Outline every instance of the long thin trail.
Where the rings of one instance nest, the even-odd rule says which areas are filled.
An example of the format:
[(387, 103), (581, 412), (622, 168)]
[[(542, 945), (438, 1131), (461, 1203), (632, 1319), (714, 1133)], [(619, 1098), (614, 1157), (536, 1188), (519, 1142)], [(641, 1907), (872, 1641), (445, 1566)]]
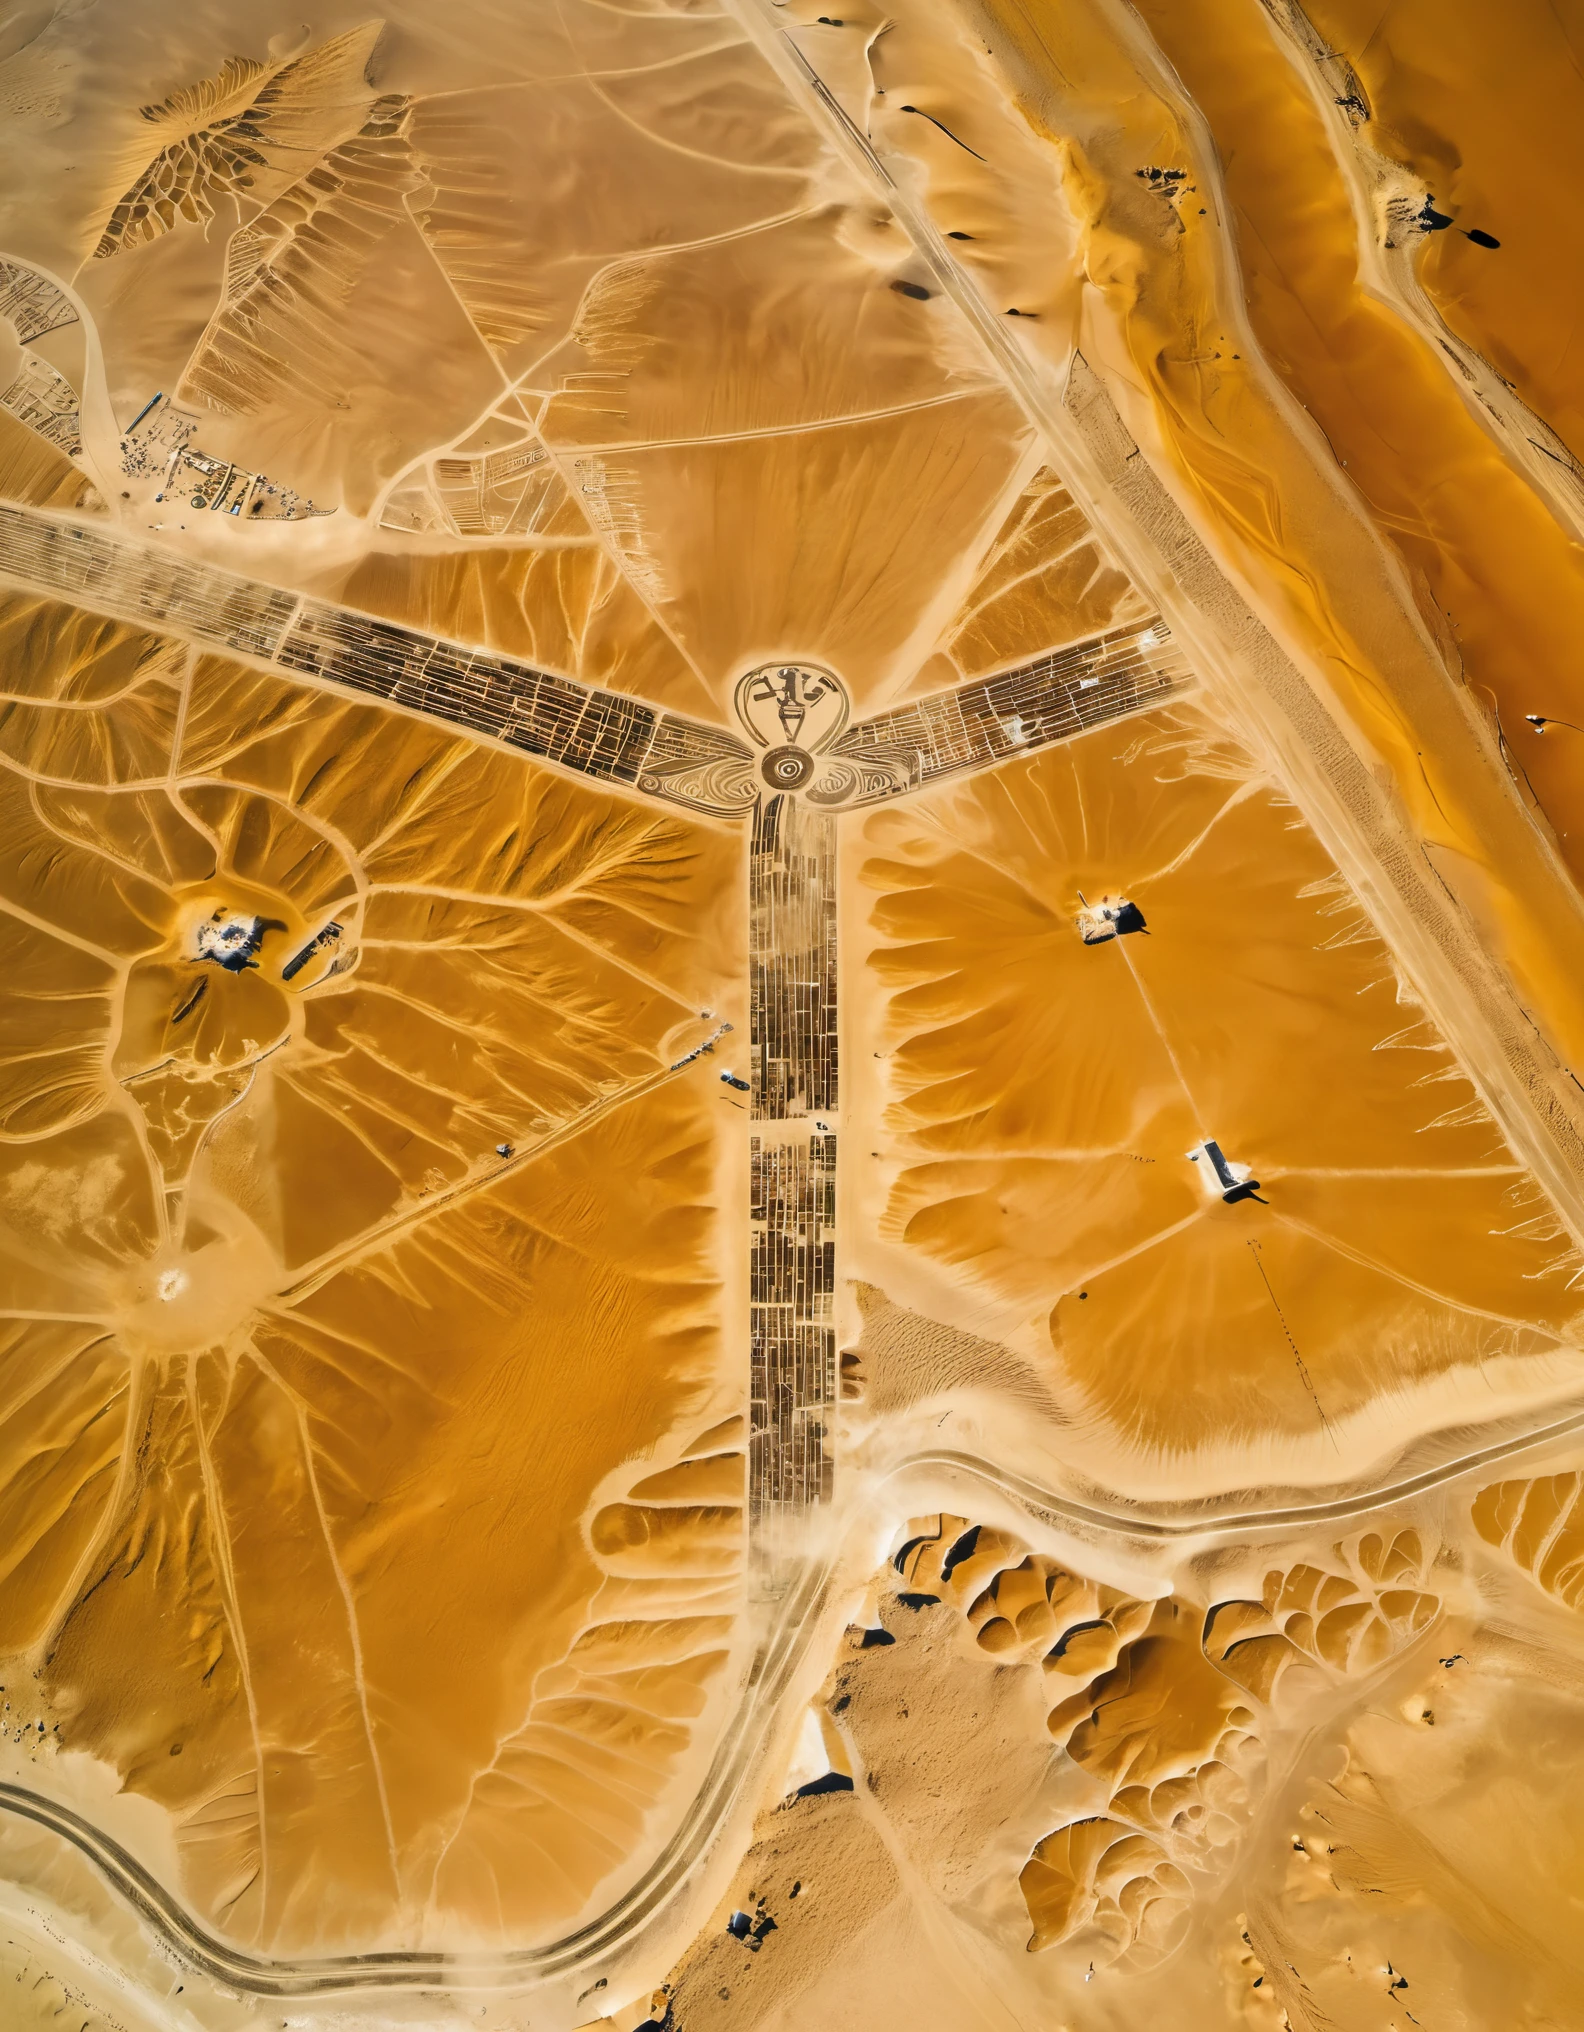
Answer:
[(210, 1448), (194, 1364), (189, 1361), (183, 1389), (191, 1423), (204, 1500), (203, 1519), (218, 1583), (223, 1611), (235, 1648), (237, 1666), (248, 1713), (254, 1753), (254, 1772), (259, 1861), (257, 1873), (260, 1883), (260, 1915), (266, 1921), (269, 1913), (269, 1872), (266, 1769), (259, 1708), (251, 1671), (248, 1639), (243, 1620), (235, 1578), (231, 1537), (223, 1499)]
[[(306, 1266), (299, 1277), (268, 1302), (267, 1310), (281, 1310), (312, 1294), (340, 1270), (477, 1193), (496, 1185), (504, 1176), (531, 1163), (578, 1136), (597, 1119), (671, 1082), (694, 1061), (690, 1058), (652, 1073), (610, 1094), (603, 1095), (543, 1137), (482, 1172), (473, 1173), (358, 1236), (353, 1242)], [(706, 1041), (712, 1044), (725, 1032), (723, 1025)]]
[(1321, 1424), (1335, 1448), (1337, 1444), (1335, 1437), (1296, 1341), (1287, 1322), (1262, 1260), (1258, 1241), (1250, 1238), (1248, 1247), (1269, 1296), (1278, 1321), (1291, 1349), (1299, 1375), (1316, 1408)]
[(335, 1541), (318, 1474), (308, 1410), (304, 1401), (285, 1381), (255, 1345), (249, 1349), (253, 1360), (292, 1404), (299, 1433), (302, 1460), (327, 1555), (346, 1614), (355, 1687), (390, 1860), (394, 1898), (400, 1903), (403, 1893), (401, 1866), (390, 1808), (385, 1773), (372, 1725), (358, 1611), (352, 1589)]
[(1195, 1099), (1170, 1038), (1123, 939), (1120, 935), (1112, 941), (1119, 949), (1143, 1004), (1147, 1015), (1168, 1058), (1187, 1104), (1197, 1132), (1202, 1139), (1206, 1133), (1203, 1115)]
[[(474, 1960), (437, 1951), (398, 1951), (285, 1958), (253, 1953), (215, 1935), (136, 1857), (78, 1812), (32, 1789), (0, 1780), (0, 1808), (42, 1826), (72, 1843), (186, 1965), (255, 1996), (306, 1997), (365, 1989), (515, 1990), (570, 1970), (592, 1971), (660, 1911), (685, 1882), (700, 1851), (732, 1811), (745, 1785), (756, 1754), (820, 1619), (838, 1562), (834, 1553), (793, 1585), (754, 1660), (705, 1780), (658, 1856), (611, 1906), (568, 1936)], [(1142, 1543), (1190, 1542), (1350, 1519), (1397, 1504), (1532, 1448), (1584, 1432), (1584, 1409), (1574, 1408), (1481, 1449), (1462, 1454), (1417, 1474), (1323, 1501), (1265, 1509), (1231, 1508), (1192, 1517), (1146, 1516), (1124, 1501), (1108, 1506), (1079, 1501), (1015, 1475), (978, 1455), (946, 1450), (922, 1450), (890, 1464), (880, 1478), (886, 1484), (921, 1470), (950, 1470), (1002, 1491), (1027, 1508), (1034, 1520), (1078, 1523)]]

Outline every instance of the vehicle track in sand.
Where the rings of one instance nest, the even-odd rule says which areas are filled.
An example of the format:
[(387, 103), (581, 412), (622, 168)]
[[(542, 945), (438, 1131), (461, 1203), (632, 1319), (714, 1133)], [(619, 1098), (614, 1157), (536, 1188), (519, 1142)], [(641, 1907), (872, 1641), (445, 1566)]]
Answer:
[[(303, 1957), (259, 1955), (228, 1943), (212, 1932), (130, 1851), (79, 1813), (26, 1786), (0, 1781), (0, 1810), (30, 1821), (71, 1843), (185, 1967), (228, 1988), (253, 1995), (300, 1999), (363, 1990), (527, 1991), (564, 1977), (591, 1976), (662, 1913), (742, 1801), (759, 1751), (773, 1733), (779, 1699), (794, 1682), (829, 1602), (844, 1550), (840, 1544), (787, 1587), (773, 1629), (750, 1663), (736, 1707), (725, 1725), (707, 1774), (670, 1839), (640, 1877), (599, 1916), (545, 1944), (474, 1957), (424, 1949)], [(870, 1491), (920, 1472), (962, 1475), (1010, 1497), (1038, 1524), (1076, 1526), (1142, 1544), (1170, 1544), (1343, 1522), (1414, 1498), (1527, 1451), (1584, 1432), (1584, 1406), (1418, 1472), (1339, 1497), (1283, 1506), (1204, 1509), (1190, 1515), (1152, 1515), (1141, 1506), (1112, 1506), (1071, 1498), (968, 1452), (931, 1448), (907, 1455), (874, 1475)], [(849, 1537), (855, 1535), (862, 1513), (849, 1518)]]

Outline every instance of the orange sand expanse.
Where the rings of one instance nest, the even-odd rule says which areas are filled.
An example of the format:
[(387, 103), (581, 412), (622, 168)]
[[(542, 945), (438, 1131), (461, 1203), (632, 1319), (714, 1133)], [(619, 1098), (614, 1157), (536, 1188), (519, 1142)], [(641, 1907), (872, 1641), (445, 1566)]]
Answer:
[[(867, 960), (881, 998), (859, 1066), (877, 1250), (859, 1259), (871, 1281), (890, 1290), (914, 1255), (956, 1274), (928, 1288), (956, 1326), (1028, 1347), (1069, 1419), (1091, 1418), (1141, 1450), (1160, 1489), (1183, 1454), (1249, 1445), (1261, 1476), (1307, 1455), (1328, 1479), (1382, 1443), (1370, 1409), (1389, 1398), (1392, 1430), (1408, 1429), (1413, 1394), (1456, 1375), (1477, 1407), (1510, 1363), (1539, 1365), (1577, 1337), (1576, 1256), (1333, 869), (1282, 798), (1204, 716), (1188, 708), (1106, 731), (868, 820), (855, 880), (873, 899)], [(1185, 1153), (1210, 1136), (1262, 1183), (1269, 1206), (1207, 1195)], [(1143, 911), (1147, 932), (1087, 948), (1071, 928), (1080, 897), (1127, 896)]]
[[(927, 189), (928, 217), (940, 233), (968, 230), (970, 243), (950, 250), (1007, 325), (1007, 357), (1034, 387), (1055, 388), (1075, 344), (1108, 369), (1133, 426), (1176, 474), (1207, 530), (1290, 640), (1323, 669), (1358, 736), (1378, 756), (1419, 833), (1441, 847), (1443, 874), (1525, 982), (1525, 998), (1569, 1063), (1584, 1060), (1575, 966), (1560, 957), (1579, 937), (1579, 894), (1524, 804), (1534, 801), (1518, 770), (1469, 733), (1489, 705), (1465, 680), (1458, 644), (1436, 601), (1421, 596), (1366, 512), (1352, 475), (1276, 378), (1284, 359), (1261, 357), (1261, 301), (1234, 268), (1238, 158), (1228, 162), (1224, 220), (1212, 114), (1207, 130), (1135, 17), (1097, 2), (1065, 11), (1058, 28), (1039, 9), (1016, 5), (962, 15), (922, 3), (875, 47), (875, 134)], [(1267, 147), (1313, 145), (1301, 198), (1282, 211), (1280, 245), (1291, 250), (1301, 292), (1327, 230), (1336, 266), (1326, 314), (1346, 324), (1347, 238), (1354, 228), (1344, 189), (1300, 77), (1255, 8), (1214, 24), (1269, 89), (1255, 101), (1287, 109), (1269, 122)], [(1414, 387), (1442, 418), (1426, 443), (1440, 457), (1439, 432), (1471, 447), (1481, 487), (1518, 488), (1511, 510), (1483, 508), (1505, 543), (1508, 527), (1529, 532), (1513, 586), (1520, 639), (1545, 643), (1551, 593), (1565, 616), (1576, 595), (1570, 548), (1551, 516), (1507, 471), (1483, 429), (1468, 419), (1447, 371), (1405, 327), (1401, 341), (1420, 362)], [(1064, 195), (1001, 218), (981, 251), (968, 202), (995, 198), (997, 161), (1030, 141)], [(1484, 580), (1467, 511), (1454, 501), (1444, 512), (1470, 533), (1439, 559)], [(912, 105), (967, 139), (944, 153), (936, 129), (900, 114)], [(1175, 196), (1149, 182), (1150, 167), (1182, 171)], [(1236, 94), (1241, 62), (1230, 61), (1215, 90)], [(1390, 315), (1368, 310), (1363, 325), (1391, 337)], [(1536, 706), (1513, 694), (1501, 708), (1516, 719)], [(1417, 476), (1408, 486), (1420, 517), (1430, 496)], [(1511, 688), (1523, 689), (1525, 668), (1510, 662)], [(1566, 757), (1548, 763), (1571, 781)]]
[[(1169, 699), (1069, 736), (997, 704), (999, 766), (914, 786), (912, 752), (878, 753), (874, 810), (806, 805), (780, 871), (802, 930), (836, 913), (835, 962), (746, 949), (783, 920), (750, 885), (750, 824), (544, 761), (436, 718), (421, 687), (392, 703), (128, 613), (95, 569), (55, 596), (0, 546), (0, 1763), (0, 2018), (142, 2032), (498, 2024), (515, 2032), (1181, 2026), (1566, 2025), (1576, 2013), (1584, 1576), (1581, 1368), (1584, 740), (1523, 715), (1578, 722), (1579, 519), (1512, 432), (1530, 414), (1578, 448), (1569, 199), (1579, 83), (1552, 15), (1315, 0), (1314, 31), (1353, 64), (1372, 117), (1350, 125), (1285, 5), (954, 0), (855, 8), (395, 0), (383, 18), (129, 0), (114, 10), (25, 11), (0, 40), (0, 504), (440, 636), (704, 723), (726, 781), (738, 679), (792, 660), (837, 674), (852, 719), (950, 690), (983, 732), (987, 681), (1104, 631), (1143, 631), (1188, 674)], [(778, 983), (812, 1026), (836, 998), (841, 1088), (766, 1129), (742, 1080), (768, 1018), (749, 981)], [(834, 1193), (774, 1230), (754, 1131), (833, 1149)], [(797, 1440), (829, 1475), (817, 1501), (774, 1494), (776, 1419), (808, 1378)], [(1412, 228), (1417, 190), (1502, 246)], [(1444, 919), (1398, 908), (1404, 867), (1448, 900)], [(328, 1953), (428, 1955), (325, 1973)], [(1379, 800), (1340, 795), (1340, 754)]]
[[(1256, 0), (1238, 8), (1157, 7), (1147, 0), (1142, 12), (1210, 125), (1222, 161), (1253, 322), (1267, 356), (1314, 418), (1383, 530), (1402, 551), (1434, 614), (1446, 616), (1458, 669), (1474, 695), (1493, 712), (1576, 875), (1584, 849), (1584, 745), (1538, 738), (1523, 720), (1527, 711), (1576, 720), (1584, 713), (1584, 692), (1574, 692), (1572, 647), (1584, 622), (1584, 550), (1505, 460), (1435, 346), (1359, 284), (1355, 217), (1324, 125)], [(1515, 342), (1543, 361), (1556, 351), (1526, 310), (1525, 267), (1555, 302), (1551, 277), (1568, 271), (1563, 249), (1547, 236), (1543, 252), (1506, 241), (1493, 253), (1445, 230), (1428, 241), (1423, 261), (1440, 298), (1458, 300), (1456, 282), (1482, 260), (1487, 268), (1468, 282), (1478, 302), (1500, 298)], [(1486, 99), (1512, 107), (1517, 100), (1492, 89), (1478, 46), (1447, 50), (1441, 21), (1417, 40), (1482, 83), (1478, 105), (1458, 128), (1484, 132)], [(1477, 195), (1460, 201), (1431, 164), (1414, 165), (1473, 224)], [(1482, 352), (1491, 347), (1467, 312), (1462, 325)], [(1545, 177), (1531, 169), (1526, 184), (1566, 176), (1554, 157)], [(1564, 66), (1529, 59), (1532, 71), (1571, 76)], [(1521, 174), (1504, 148), (1504, 174)], [(1489, 268), (1502, 263), (1499, 291)]]
[[(626, 808), (411, 721), (395, 724), (130, 630), (15, 598), (4, 613), (8, 668), (28, 681), (4, 719), (10, 1003), (4, 1176), (9, 1302), (26, 1313), (7, 1389), (5, 1645), (47, 1661), (40, 1688), (66, 1747), (105, 1757), (174, 1815), (190, 1895), (240, 1936), (282, 1946), (387, 1931), (429, 1905), (499, 1926), (572, 1911), (642, 1823), (589, 1839), (591, 1774), (541, 1752), (532, 1782), (488, 1778), (546, 1697), (541, 1676), (589, 1625), (651, 1615), (676, 1714), (635, 1723), (657, 1786), (683, 1750), (731, 1621), (706, 1620), (739, 1537), (730, 1476), (664, 1516), (723, 1549), (668, 1561), (669, 1596), (578, 1527), (607, 1477), (691, 1410), (737, 1394), (720, 1349), (712, 1256), (723, 1159), (703, 1075), (667, 1085), (664, 1068), (710, 1027), (697, 1012), (731, 980), (733, 841)], [(195, 972), (190, 929), (217, 909), (257, 911), (271, 925), (257, 970)], [(491, 1882), (500, 1827), (571, 1817), (539, 1869)], [(341, 938), (288, 984), (280, 968), (328, 918)], [(557, 1696), (572, 1736), (599, 1707), (574, 1688)]]
[(1419, 267), (1426, 285), (1454, 328), (1499, 369), (1575, 451), (1584, 439), (1584, 407), (1570, 345), (1580, 308), (1576, 285), (1582, 234), (1572, 192), (1584, 160), (1584, 96), (1578, 23), (1538, 0), (1520, 0), (1496, 14), (1476, 4), (1427, 7), (1418, 0), (1394, 0), (1385, 8), (1316, 0), (1307, 13), (1331, 46), (1348, 56), (1367, 87), (1374, 115), (1372, 144), (1424, 181), (1444, 212), (1453, 206), (1459, 226), (1482, 228), (1502, 243), (1500, 264), (1458, 230), (1439, 232), (1425, 244)]

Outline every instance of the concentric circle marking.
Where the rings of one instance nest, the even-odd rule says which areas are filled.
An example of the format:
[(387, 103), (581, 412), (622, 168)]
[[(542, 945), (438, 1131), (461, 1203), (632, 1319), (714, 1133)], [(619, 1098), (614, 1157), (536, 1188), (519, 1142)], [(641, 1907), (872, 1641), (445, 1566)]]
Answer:
[(813, 757), (805, 750), (796, 746), (786, 745), (771, 749), (762, 757), (761, 770), (764, 781), (775, 790), (792, 791), (801, 788), (813, 775), (815, 766)]

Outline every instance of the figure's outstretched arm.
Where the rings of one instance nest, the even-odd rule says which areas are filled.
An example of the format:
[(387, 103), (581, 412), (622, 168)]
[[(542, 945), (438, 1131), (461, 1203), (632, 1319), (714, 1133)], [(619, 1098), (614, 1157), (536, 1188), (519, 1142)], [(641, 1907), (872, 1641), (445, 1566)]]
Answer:
[(1062, 648), (1017, 668), (913, 701), (849, 725), (826, 753), (820, 778), (806, 793), (814, 803), (849, 809), (901, 795), (947, 777), (984, 769), (1079, 735), (1093, 727), (1158, 705), (1193, 682), (1185, 661), (1163, 620), (1153, 618), (1134, 628), (1115, 630)]
[(285, 591), (24, 507), (0, 503), (0, 579), (312, 680), (354, 690), (506, 743), (558, 767), (718, 817), (747, 817), (755, 795), (752, 751), (733, 733), (674, 715), (634, 698), (597, 689), (495, 653), (465, 646)]

